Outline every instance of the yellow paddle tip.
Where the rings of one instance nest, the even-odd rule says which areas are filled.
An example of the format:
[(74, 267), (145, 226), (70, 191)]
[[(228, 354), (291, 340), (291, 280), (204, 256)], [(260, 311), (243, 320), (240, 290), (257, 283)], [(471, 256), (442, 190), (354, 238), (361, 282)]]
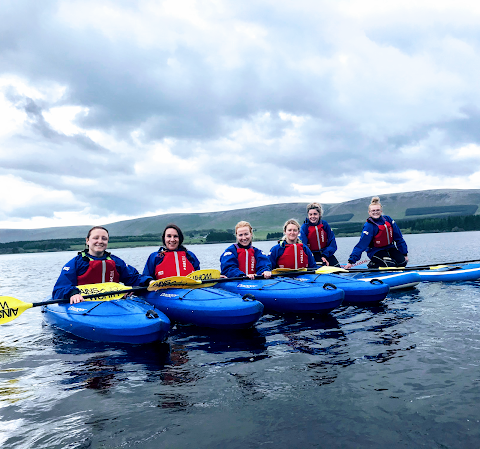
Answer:
[(276, 268), (272, 270), (272, 274), (277, 275), (279, 275), (285, 273), (294, 273), (296, 272), (301, 273), (307, 271), (307, 269), (305, 268), (294, 269), (286, 268)]
[(170, 277), (157, 280), (151, 283), (148, 287), (148, 291), (155, 291), (160, 289), (171, 288), (192, 288), (198, 285), (202, 285), (202, 282), (199, 280), (192, 279), (188, 277), (178, 276), (173, 276), (175, 277)]
[(218, 270), (214, 269), (205, 269), (201, 270), (198, 270), (191, 273), (187, 275), (188, 278), (197, 280), (202, 281), (207, 281), (212, 279), (216, 279), (220, 278), (221, 274), (222, 273)]
[(110, 293), (98, 298), (89, 298), (85, 300), (93, 301), (107, 301), (116, 299), (120, 299), (124, 297), (126, 293), (116, 294), (110, 292), (121, 290), (131, 289), (132, 287), (117, 283), (111, 282), (104, 282), (106, 283), (90, 284), (86, 284), (78, 286), (78, 287), (81, 292), (82, 296), (92, 295), (102, 293)]
[(323, 266), (315, 271), (316, 274), (330, 274), (340, 272), (348, 272), (348, 270), (344, 269), (345, 268), (326, 266)]
[(1, 296), (0, 299), (0, 324), (4, 324), (10, 322), (18, 317), (26, 310), (34, 306), (33, 304), (24, 302), (13, 297)]

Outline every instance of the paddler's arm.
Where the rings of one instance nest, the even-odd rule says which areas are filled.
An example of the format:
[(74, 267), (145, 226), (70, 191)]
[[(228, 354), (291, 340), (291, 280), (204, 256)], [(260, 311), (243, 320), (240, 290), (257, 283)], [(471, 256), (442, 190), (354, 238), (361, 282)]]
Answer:
[(261, 250), (257, 248), (254, 248), (255, 253), (256, 265), (256, 269), (257, 275), (262, 275), (266, 279), (270, 278), (272, 274), (271, 271), (271, 265), (270, 260), (266, 254)]
[(84, 261), (80, 255), (78, 255), (64, 265), (52, 291), (52, 299), (57, 299), (70, 298), (70, 302), (71, 304), (83, 301), (83, 299), (77, 286), (77, 276), (85, 273), (88, 267), (88, 263)]
[(240, 277), (245, 276), (245, 272), (241, 271), (239, 268), (237, 253), (235, 248), (232, 244), (231, 246), (227, 248), (221, 256), (220, 259), (221, 270), (221, 274), (229, 278), (234, 277)]
[(322, 256), (326, 257), (325, 258), (325, 263), (327, 258), (333, 255), (337, 250), (337, 246), (335, 236), (333, 231), (330, 226), (326, 221), (322, 220), (324, 229), (326, 231), (327, 237), (327, 246), (321, 249), (322, 253)]
[(308, 259), (308, 268), (318, 268), (318, 267), (313, 254), (307, 245), (304, 244), (303, 246), (305, 254), (307, 255)]
[(284, 251), (284, 247), (282, 247), (279, 243), (271, 248), (268, 258), (269, 258), (271, 267), (277, 268), (278, 266), (277, 262), (278, 258), (282, 255)]
[(345, 268), (348, 269), (347, 267), (349, 264), (351, 268), (351, 266), (356, 263), (360, 259), (362, 254), (369, 246), (374, 236), (375, 228), (373, 224), (366, 222), (363, 227), (359, 242), (357, 244), (352, 251), (351, 255), (349, 257), (347, 266)]

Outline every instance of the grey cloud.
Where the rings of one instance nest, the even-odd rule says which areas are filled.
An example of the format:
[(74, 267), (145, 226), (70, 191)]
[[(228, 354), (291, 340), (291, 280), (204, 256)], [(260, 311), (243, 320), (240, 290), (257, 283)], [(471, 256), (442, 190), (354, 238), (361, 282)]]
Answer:
[[(407, 106), (395, 104), (395, 86), (380, 86), (376, 93), (375, 72), (359, 52), (356, 63), (364, 69), (357, 80), (354, 65), (338, 71), (336, 57), (344, 51), (354, 53), (361, 45), (348, 47), (358, 35), (348, 35), (338, 44), (338, 30), (348, 30), (349, 22), (328, 2), (313, 3), (301, 2), (295, 7), (286, 2), (228, 3), (229, 11), (223, 18), (260, 29), (264, 34), (250, 44), (226, 47), (238, 61), (228, 66), (221, 58), (227, 36), (209, 36), (207, 31), (190, 30), (180, 19), (175, 24), (159, 23), (158, 43), (171, 28), (179, 32), (170, 46), (138, 46), (126, 27), (124, 34), (110, 38), (93, 28), (78, 29), (59, 22), (56, 13), (60, 1), (37, 2), (19, 1), (14, 8), (0, 7), (4, 19), (0, 32), (0, 67), (4, 73), (17, 74), (38, 87), (54, 82), (66, 87), (66, 96), (60, 100), (32, 100), (11, 90), (6, 92), (9, 100), (28, 114), (30, 124), (25, 133), (11, 137), (3, 144), (19, 150), (15, 155), (0, 154), (0, 163), (5, 173), (13, 173), (47, 188), (71, 191), (78, 203), (90, 205), (96, 214), (136, 214), (175, 207), (188, 207), (198, 202), (216, 198), (215, 188), (202, 189), (202, 181), (248, 188), (263, 194), (298, 197), (291, 184), (343, 187), (352, 177), (367, 171), (380, 171), (386, 180), (401, 182), (396, 173), (418, 168), (428, 175), (445, 176), (454, 173), (467, 176), (478, 169), (468, 161), (455, 161), (454, 168), (447, 150), (458, 145), (480, 142), (480, 113), (469, 93), (477, 94), (476, 87), (451, 93), (451, 101), (466, 118), (436, 116), (436, 103), (412, 105), (427, 110), (418, 120)], [(392, 46), (409, 55), (432, 55), (441, 62), (441, 50), (431, 45), (432, 38), (447, 34), (446, 24), (408, 28), (407, 22), (366, 24), (361, 37), (380, 47)], [(60, 105), (79, 105), (89, 109), (89, 114), (76, 119), (76, 124), (84, 129), (99, 130), (131, 146), (130, 154), (116, 154), (113, 148), (105, 148), (83, 134), (68, 136), (51, 128), (41, 112)], [(158, 177), (136, 177), (134, 163), (146, 157), (146, 148), (165, 139), (174, 139), (173, 152), (182, 161), (173, 165), (166, 161), (158, 166)], [(279, 119), (280, 112), (306, 117), (297, 139), (286, 145), (282, 137), (293, 131), (292, 123)], [(253, 143), (248, 138), (240, 144), (235, 138), (241, 127), (251, 125), (253, 135), (275, 143)], [(478, 47), (478, 37), (471, 30), (456, 26), (448, 32)], [(209, 160), (193, 178), (189, 173), (189, 165), (196, 155), (209, 154)], [(62, 173), (93, 181), (72, 186), (59, 178)], [(142, 3), (123, 1), (114, 5), (137, 12)], [(413, 158), (401, 148), (420, 144), (424, 150)], [(205, 38), (200, 44), (189, 38), (189, 31)], [(258, 124), (258, 116), (270, 112), (270, 119)], [(430, 136), (438, 130), (443, 136), (436, 141)], [(131, 132), (139, 131), (138, 141), (131, 138)], [(376, 132), (364, 130), (371, 123)], [(371, 90), (379, 97), (369, 98)], [(393, 98), (391, 105), (382, 98)]]

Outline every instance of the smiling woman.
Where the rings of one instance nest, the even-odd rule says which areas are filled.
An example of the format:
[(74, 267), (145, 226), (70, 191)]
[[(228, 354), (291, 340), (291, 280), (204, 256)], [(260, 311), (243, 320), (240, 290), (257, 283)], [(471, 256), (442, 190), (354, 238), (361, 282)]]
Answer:
[(353, 250), (345, 267), (347, 269), (351, 268), (353, 264), (359, 260), (363, 251), (367, 251), (367, 254), (370, 259), (368, 266), (370, 268), (376, 268), (384, 266), (406, 266), (408, 259), (408, 248), (399, 227), (391, 217), (382, 214), (382, 208), (379, 197), (373, 197), (368, 208), (368, 212), (369, 216), (363, 228), (360, 240)]
[(221, 266), (221, 275), (228, 277), (237, 277), (246, 276), (252, 279), (257, 275), (262, 275), (267, 279), (271, 277), (271, 268), (270, 261), (266, 255), (260, 250), (252, 246), (253, 232), (252, 226), (247, 221), (240, 221), (235, 228), (237, 243), (232, 245), (227, 248), (220, 258)]
[(271, 262), (272, 268), (288, 268), (292, 269), (307, 268), (317, 268), (317, 265), (314, 256), (308, 247), (300, 242), (298, 237), (300, 232), (300, 224), (294, 219), (288, 219), (283, 228), (284, 235), (281, 241), (271, 249), (269, 256)]
[(121, 259), (106, 251), (108, 246), (109, 236), (108, 230), (103, 227), (95, 226), (89, 230), (86, 240), (86, 249), (80, 252), (64, 266), (53, 290), (52, 299), (70, 298), (70, 303), (77, 303), (84, 300), (78, 288), (79, 285), (92, 284), (107, 282), (122, 282), (126, 285), (131, 286), (147, 286), (152, 279), (151, 276), (140, 275), (135, 268), (127, 264)]
[(200, 264), (195, 254), (188, 250), (182, 245), (184, 238), (182, 231), (176, 224), (170, 224), (166, 226), (162, 235), (162, 239), (164, 246), (160, 247), (158, 251), (151, 254), (147, 260), (144, 269), (143, 274), (158, 279), (173, 276), (186, 276), (192, 272), (200, 269)]

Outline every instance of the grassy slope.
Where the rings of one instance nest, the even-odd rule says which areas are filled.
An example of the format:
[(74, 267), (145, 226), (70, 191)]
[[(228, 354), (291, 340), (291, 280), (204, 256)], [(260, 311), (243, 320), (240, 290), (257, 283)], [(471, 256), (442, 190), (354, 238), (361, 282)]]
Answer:
[[(106, 225), (112, 235), (119, 236), (154, 234), (161, 233), (167, 224), (173, 222), (180, 226), (185, 231), (190, 231), (206, 229), (233, 229), (236, 223), (241, 220), (248, 220), (256, 230), (257, 239), (265, 238), (266, 234), (273, 231), (280, 231), (283, 224), (288, 218), (295, 218), (301, 222), (305, 219), (305, 203), (285, 203), (259, 207), (217, 212), (189, 214), (167, 214), (112, 223)], [(380, 195), (384, 213), (398, 219), (405, 218), (405, 209), (413, 207), (442, 206), (464, 204), (474, 204), (480, 206), (480, 189), (470, 190), (445, 189)], [(91, 226), (79, 226), (75, 227), (50, 228), (26, 230), (16, 230), (0, 229), (0, 242), (84, 237)], [(348, 222), (363, 222), (367, 216), (367, 208), (370, 201), (370, 197), (337, 204), (323, 204), (325, 218), (328, 222), (328, 216), (352, 213), (355, 215)], [(409, 216), (408, 219), (425, 218), (425, 216)]]

